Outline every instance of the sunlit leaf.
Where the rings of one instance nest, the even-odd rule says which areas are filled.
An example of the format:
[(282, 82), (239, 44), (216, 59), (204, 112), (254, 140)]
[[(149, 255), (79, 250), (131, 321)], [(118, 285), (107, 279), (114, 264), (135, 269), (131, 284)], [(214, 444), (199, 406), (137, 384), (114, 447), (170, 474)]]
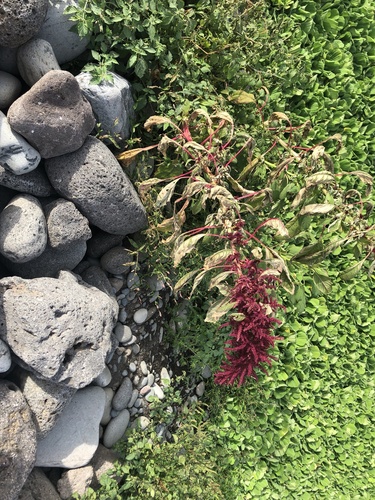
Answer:
[(174, 192), (176, 185), (181, 178), (178, 178), (169, 183), (161, 189), (159, 193), (158, 194), (155, 204), (156, 208), (160, 208), (166, 205), (170, 200)]
[(117, 159), (121, 162), (123, 166), (126, 166), (130, 164), (140, 153), (156, 148), (157, 146), (153, 145), (155, 146), (150, 146), (143, 148), (138, 148), (126, 151), (123, 152), (116, 156)]
[(174, 267), (178, 266), (184, 256), (193, 251), (195, 247), (197, 242), (205, 236), (205, 233), (202, 233), (189, 237), (188, 236), (187, 240), (185, 235), (180, 236), (176, 241), (172, 254), (174, 263)]
[(231, 309), (235, 306), (235, 302), (233, 302), (228, 298), (225, 297), (215, 302), (210, 306), (208, 310), (204, 322), (215, 323)]
[(311, 204), (304, 206), (299, 213), (299, 215), (313, 215), (324, 214), (328, 213), (334, 209), (336, 205), (330, 204)]
[(156, 125), (159, 125), (167, 123), (171, 125), (175, 128), (181, 132), (180, 128), (172, 122), (169, 118), (160, 116), (152, 115), (154, 116), (149, 117), (144, 124), (144, 127), (147, 131), (151, 131), (151, 128)]
[(232, 93), (232, 94), (228, 96), (228, 100), (237, 104), (244, 104), (255, 103), (256, 101), (254, 95), (249, 93), (242, 90), (237, 90)]
[(178, 280), (174, 287), (174, 292), (176, 293), (182, 289), (200, 270), (198, 269), (191, 271), (186, 274), (181, 278)]
[(327, 171), (321, 171), (323, 172), (318, 172), (314, 174), (313, 174), (306, 179), (306, 187), (309, 187), (317, 185), (334, 183), (335, 182), (335, 178), (333, 174)]
[(225, 262), (228, 256), (229, 256), (233, 253), (233, 249), (227, 248), (229, 249), (224, 249), (214, 253), (206, 258), (204, 264), (204, 269), (209, 269)]

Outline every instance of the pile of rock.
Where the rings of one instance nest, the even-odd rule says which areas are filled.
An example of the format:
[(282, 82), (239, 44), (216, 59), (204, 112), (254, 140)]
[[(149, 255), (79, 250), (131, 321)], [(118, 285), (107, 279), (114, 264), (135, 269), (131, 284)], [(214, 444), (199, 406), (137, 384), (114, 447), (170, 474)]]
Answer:
[[(152, 395), (163, 398), (163, 381), (170, 375), (166, 367), (152, 366), (152, 351), (149, 359), (141, 358), (140, 341), (162, 340), (162, 310), (169, 294), (157, 280), (152, 282), (146, 295), (139, 292), (136, 270), (131, 253), (123, 245), (124, 237), (144, 229), (147, 224), (146, 213), (134, 188), (105, 142), (90, 135), (99, 127), (103, 135), (124, 144), (129, 134), (133, 103), (129, 83), (113, 73), (113, 81), (94, 86), (86, 73), (75, 76), (60, 69), (60, 64), (72, 60), (85, 50), (86, 42), (70, 31), (71, 23), (63, 14), (64, 8), (76, 0), (4, 0), (1, 6), (0, 31), (0, 488), (2, 500), (69, 498), (74, 491), (96, 484), (101, 473), (112, 465), (116, 456), (109, 450), (124, 433), (131, 420), (145, 427), (144, 402)], [(68, 469), (53, 486), (40, 467), (49, 468)], [(98, 445), (100, 435), (107, 448)]]

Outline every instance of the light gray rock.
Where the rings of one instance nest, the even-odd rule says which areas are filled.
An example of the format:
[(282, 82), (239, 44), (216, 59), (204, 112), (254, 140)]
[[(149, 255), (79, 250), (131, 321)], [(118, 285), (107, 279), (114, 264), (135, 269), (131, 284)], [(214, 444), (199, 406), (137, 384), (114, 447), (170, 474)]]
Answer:
[(7, 170), (0, 165), (0, 185), (16, 191), (40, 197), (47, 197), (56, 194), (48, 179), (43, 168), (39, 166), (34, 170), (28, 173), (21, 175), (17, 175)]
[(124, 409), (114, 418), (110, 421), (105, 430), (103, 437), (103, 442), (104, 446), (108, 448), (112, 448), (123, 436), (128, 426), (130, 418), (130, 414), (128, 410)]
[(34, 38), (18, 48), (17, 57), (17, 63), (20, 74), (25, 82), (31, 87), (50, 70), (60, 70), (60, 67), (57, 61), (51, 45), (48, 41), (38, 38)]
[(132, 396), (133, 389), (133, 385), (131, 380), (126, 376), (120, 386), (116, 392), (112, 402), (112, 406), (115, 411), (120, 411), (126, 408)]
[(137, 400), (139, 395), (139, 391), (137, 389), (133, 389), (131, 397), (129, 402), (127, 406), (128, 408), (132, 408)]
[(201, 381), (196, 387), (195, 391), (197, 396), (200, 397), (202, 397), (204, 393), (205, 389), (205, 382), (203, 381)]
[(36, 169), (40, 162), (41, 158), (39, 152), (32, 147), (21, 135), (13, 131), (6, 116), (0, 110), (0, 165), (5, 169), (16, 175), (23, 175)]
[(48, 243), (43, 253), (38, 257), (25, 263), (13, 263), (9, 261), (3, 263), (10, 273), (28, 279), (43, 277), (56, 277), (60, 270), (73, 270), (82, 260), (86, 252), (87, 246), (85, 241), (78, 240), (62, 248), (54, 249)]
[(45, 162), (46, 171), (52, 185), (61, 196), (74, 202), (77, 207), (88, 219), (94, 225), (112, 234), (127, 235), (145, 228), (147, 224), (146, 212), (132, 184), (111, 152), (101, 141), (89, 135), (82, 147), (73, 153), (49, 159)]
[(134, 103), (131, 92), (131, 88), (129, 83), (126, 79), (115, 73), (109, 71), (112, 81), (103, 81), (98, 84), (92, 84), (90, 73), (80, 73), (76, 78), (86, 99), (90, 102), (98, 124), (98, 131), (102, 139), (105, 143), (110, 144), (112, 139), (120, 146), (124, 145), (126, 140), (130, 134), (131, 121), (134, 115), (133, 107)]
[(0, 336), (18, 357), (17, 362), (23, 367), (33, 372), (39, 377), (77, 389), (86, 386), (103, 371), (107, 357), (113, 348), (111, 333), (118, 316), (118, 308), (112, 299), (102, 292), (78, 280), (76, 276), (66, 271), (59, 274), (59, 279), (49, 278), (37, 278), (30, 280), (15, 277), (0, 279)]
[(41, 27), (46, 15), (48, 4), (48, 0), (30, 0), (26, 1), (12, 0), (2, 0), (1, 6), (0, 27), (0, 45), (12, 48), (20, 46), (35, 35)]
[(104, 388), (106, 400), (105, 401), (105, 406), (100, 424), (103, 425), (107, 425), (111, 419), (111, 415), (112, 401), (114, 396), (114, 392), (110, 387), (106, 387)]
[(131, 266), (134, 262), (134, 257), (128, 250), (123, 247), (118, 246), (111, 249), (103, 255), (100, 261), (101, 267), (106, 271), (112, 274), (119, 275), (129, 272)]
[(69, 15), (63, 13), (68, 6), (77, 5), (77, 0), (48, 0), (48, 9), (46, 17), (37, 37), (48, 41), (52, 46), (56, 57), (59, 63), (62, 64), (72, 61), (84, 52), (89, 41), (88, 37), (81, 39), (79, 35), (70, 30), (75, 23), (69, 20)]
[(36, 465), (43, 467), (51, 467), (74, 468), (82, 467), (88, 464), (95, 452), (99, 442), (99, 425), (103, 414), (105, 402), (105, 394), (103, 389), (99, 387), (88, 387), (81, 390), (77, 391), (70, 403), (65, 407), (53, 429), (42, 439), (38, 441), (36, 457)]
[(36, 449), (36, 432), (31, 413), (25, 400), (21, 392), (15, 384), (6, 380), (0, 380), (0, 400), (1, 404), (0, 419), (0, 459), (1, 463), (0, 472), (1, 500), (16, 500), (23, 486), (35, 463)]
[(139, 325), (144, 323), (146, 321), (148, 314), (148, 313), (147, 309), (143, 308), (139, 308), (134, 314), (133, 318), (135, 323), (139, 324)]
[(45, 436), (55, 425), (59, 415), (63, 410), (66, 405), (68, 405), (76, 392), (76, 390), (60, 384), (56, 384), (46, 380), (39, 379), (31, 373), (23, 371), (21, 375), (19, 384), (24, 396), (33, 415), (37, 433), (37, 438), (39, 439)]
[(19, 96), (21, 92), (22, 86), (20, 80), (13, 75), (9, 73), (0, 70), (0, 109), (4, 109), (9, 107)]
[(31, 145), (37, 149), (43, 158), (50, 158), (75, 151), (80, 148), (95, 125), (95, 119), (90, 105), (82, 95), (78, 83), (70, 72), (58, 70), (51, 70), (35, 83), (32, 88), (13, 103), (9, 109), (7, 115), (9, 123), (13, 129), (24, 137)]
[(35, 467), (30, 474), (19, 495), (18, 500), (61, 500), (60, 496), (51, 482), (46, 476), (42, 470), (36, 467)]
[(47, 229), (45, 217), (40, 203), (36, 197), (26, 195), (19, 195), (12, 199), (0, 214), (0, 253), (13, 262), (20, 263), (27, 262), (41, 255), (45, 248), (47, 243)]
[(73, 493), (77, 493), (83, 495), (91, 484), (94, 474), (93, 466), (89, 465), (87, 466), (69, 470), (63, 473), (57, 483), (57, 489), (60, 494), (62, 500), (68, 500), (72, 497)]
[(129, 326), (121, 324), (120, 322), (116, 324), (114, 331), (114, 333), (118, 340), (120, 344), (125, 344), (131, 340), (132, 338), (132, 332)]
[(87, 218), (80, 213), (73, 203), (63, 199), (58, 199), (46, 205), (44, 210), (46, 218), (48, 231), (48, 241), (51, 248), (58, 249), (62, 249), (74, 242), (81, 241), (87, 241), (91, 236), (91, 232)]
[(92, 286), (94, 286), (111, 297), (115, 298), (115, 294), (114, 294), (112, 286), (108, 279), (107, 275), (105, 273), (100, 267), (96, 266), (91, 266), (81, 273), (81, 276), (83, 280)]
[(0, 373), (4, 373), (8, 371), (10, 368), (12, 363), (11, 354), (9, 348), (5, 342), (0, 339)]
[(160, 374), (161, 385), (165, 387), (169, 386), (171, 382), (171, 378), (167, 369), (168, 368), (162, 367)]
[(154, 390), (154, 394), (159, 400), (163, 400), (165, 397), (164, 392), (161, 387), (157, 384), (154, 384), (153, 388)]

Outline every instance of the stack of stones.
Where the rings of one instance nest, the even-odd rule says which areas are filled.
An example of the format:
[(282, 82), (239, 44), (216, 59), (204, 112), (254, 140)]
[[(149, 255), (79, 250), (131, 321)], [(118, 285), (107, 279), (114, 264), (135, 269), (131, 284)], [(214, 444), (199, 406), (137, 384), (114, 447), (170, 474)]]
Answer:
[[(139, 266), (134, 263), (134, 255), (124, 246), (125, 238), (147, 227), (146, 212), (134, 188), (105, 141), (95, 138), (99, 125), (102, 135), (124, 145), (129, 135), (133, 104), (130, 86), (124, 78), (114, 73), (112, 81), (93, 85), (85, 72), (75, 76), (59, 67), (81, 55), (87, 44), (70, 30), (72, 24), (63, 11), (76, 0), (2, 0), (0, 20), (0, 488), (2, 500), (69, 499), (74, 491), (82, 492), (90, 485), (95, 487), (101, 474), (113, 465), (116, 455), (111, 449), (129, 426), (147, 427), (147, 403), (153, 398), (163, 399), (172, 374), (168, 366), (168, 359), (158, 352), (163, 340), (163, 311), (170, 293), (156, 277), (149, 278), (147, 287), (140, 289)], [(205, 386), (203, 381), (195, 389), (195, 397), (202, 395)], [(158, 427), (159, 435), (168, 438), (167, 428)]]

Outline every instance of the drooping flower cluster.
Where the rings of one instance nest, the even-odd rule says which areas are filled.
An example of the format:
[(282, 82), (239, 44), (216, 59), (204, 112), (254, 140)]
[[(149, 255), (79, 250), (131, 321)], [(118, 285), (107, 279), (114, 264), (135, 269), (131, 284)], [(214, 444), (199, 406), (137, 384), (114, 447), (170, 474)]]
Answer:
[(232, 316), (229, 322), (222, 326), (231, 326), (231, 331), (225, 351), (225, 360), (222, 364), (220, 371), (215, 374), (215, 383), (222, 385), (231, 385), (237, 380), (240, 387), (248, 376), (257, 379), (256, 367), (267, 373), (264, 364), (270, 365), (275, 358), (267, 353), (269, 348), (273, 346), (276, 340), (283, 339), (272, 335), (272, 329), (281, 322), (272, 315), (282, 306), (272, 297), (271, 292), (275, 287), (277, 279), (274, 275), (264, 273), (255, 260), (245, 259), (240, 260), (238, 254), (228, 258), (228, 268), (236, 271), (238, 277), (231, 294), (232, 301), (236, 304), (236, 314)]

